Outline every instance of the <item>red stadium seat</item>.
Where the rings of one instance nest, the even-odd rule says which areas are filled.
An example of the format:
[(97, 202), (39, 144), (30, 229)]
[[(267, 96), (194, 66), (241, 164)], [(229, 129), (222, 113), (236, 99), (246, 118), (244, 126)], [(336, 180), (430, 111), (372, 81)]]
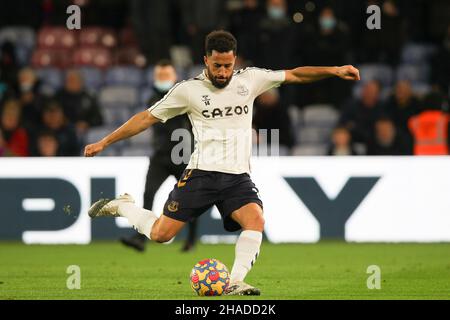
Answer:
[(78, 31), (74, 30), (69, 30), (63, 27), (44, 27), (39, 31), (38, 40), (38, 44), (40, 48), (65, 48), (69, 49), (73, 48), (77, 45), (78, 41)]
[(77, 66), (88, 66), (95, 67), (103, 69), (109, 67), (112, 63), (112, 58), (110, 53), (108, 49), (103, 48), (99, 47), (94, 48), (80, 48), (75, 51), (73, 55), (73, 63)]
[(53, 67), (65, 69), (66, 68), (71, 67), (72, 63), (70, 55), (70, 51), (63, 49), (38, 49), (33, 52), (31, 62), (32, 66), (37, 68), (48, 67)]
[(120, 30), (119, 35), (120, 44), (125, 47), (138, 47), (138, 42), (135, 34), (133, 29), (129, 27)]
[(113, 48), (117, 46), (118, 42), (117, 36), (113, 30), (111, 29), (99, 27), (89, 27), (81, 29), (80, 34), (80, 45), (84, 47), (97, 47), (101, 46), (107, 48)]
[(145, 66), (147, 61), (146, 60), (145, 56), (141, 53), (139, 49), (135, 47), (132, 47), (128, 48), (121, 48), (117, 50), (114, 54), (114, 63), (117, 65), (134, 65), (138, 67), (143, 67)]

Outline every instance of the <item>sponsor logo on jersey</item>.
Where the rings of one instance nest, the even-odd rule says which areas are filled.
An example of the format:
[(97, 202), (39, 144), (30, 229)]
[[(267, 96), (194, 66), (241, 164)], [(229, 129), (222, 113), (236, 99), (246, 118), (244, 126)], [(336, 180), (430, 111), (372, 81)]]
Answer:
[(241, 106), (237, 106), (233, 107), (229, 106), (222, 108), (215, 108), (210, 110), (206, 109), (202, 111), (202, 115), (207, 119), (212, 118), (218, 118), (229, 117), (237, 115), (248, 114), (249, 110), (248, 106), (246, 105), (242, 107)]

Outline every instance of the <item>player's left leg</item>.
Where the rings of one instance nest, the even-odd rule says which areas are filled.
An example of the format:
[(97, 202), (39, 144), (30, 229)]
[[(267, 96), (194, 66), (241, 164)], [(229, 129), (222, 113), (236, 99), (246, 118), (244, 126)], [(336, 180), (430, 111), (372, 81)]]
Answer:
[(260, 290), (244, 283), (244, 279), (254, 264), (259, 254), (262, 240), (262, 234), (264, 227), (263, 211), (260, 205), (256, 203), (249, 203), (234, 211), (230, 217), (242, 227), (242, 231), (236, 243), (235, 252), (235, 258), (230, 277), (230, 287), (227, 294), (250, 295), (260, 295)]

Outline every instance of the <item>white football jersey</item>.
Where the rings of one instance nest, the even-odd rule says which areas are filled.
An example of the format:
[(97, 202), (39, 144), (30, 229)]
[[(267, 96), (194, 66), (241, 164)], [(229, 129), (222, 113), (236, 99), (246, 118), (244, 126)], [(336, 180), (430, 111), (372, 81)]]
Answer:
[(285, 79), (285, 74), (284, 70), (275, 71), (257, 68), (246, 68), (234, 72), (233, 76), (229, 84), (223, 89), (216, 88), (206, 76), (206, 71), (194, 78), (177, 83), (163, 98), (148, 109), (151, 114), (163, 122), (178, 115), (186, 113), (191, 121), (195, 142), (195, 148), (192, 154), (187, 168), (238, 174), (250, 172), (250, 161), (252, 149), (252, 126), (253, 104), (256, 97), (262, 93), (274, 87), (278, 87)]

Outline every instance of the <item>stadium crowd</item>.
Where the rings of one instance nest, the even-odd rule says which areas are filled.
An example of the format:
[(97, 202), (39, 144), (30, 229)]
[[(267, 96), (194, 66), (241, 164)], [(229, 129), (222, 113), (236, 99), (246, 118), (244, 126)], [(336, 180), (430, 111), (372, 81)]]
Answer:
[[(450, 6), (446, 1), (406, 0), (349, 0), (343, 1), (307, 0), (170, 0), (41, 0), (37, 1), (17, 0), (0, 2), (0, 156), (80, 156), (83, 145), (96, 140), (112, 130), (137, 111), (144, 109), (153, 93), (153, 66), (162, 59), (170, 58), (175, 65), (180, 79), (193, 77), (202, 71), (203, 43), (206, 34), (215, 29), (228, 29), (238, 40), (238, 67), (253, 66), (272, 69), (289, 68), (302, 65), (336, 65), (353, 64), (360, 69), (362, 80), (356, 84), (332, 79), (301, 86), (286, 86), (263, 93), (255, 102), (254, 129), (279, 129), (280, 155), (444, 155), (449, 153), (448, 99), (450, 88)], [(117, 144), (103, 155), (150, 155), (152, 135), (150, 131), (127, 142)], [(81, 30), (68, 30), (66, 7), (74, 3), (81, 7), (82, 25)], [(373, 4), (381, 7), (381, 29), (370, 30), (366, 25), (366, 7)]]

